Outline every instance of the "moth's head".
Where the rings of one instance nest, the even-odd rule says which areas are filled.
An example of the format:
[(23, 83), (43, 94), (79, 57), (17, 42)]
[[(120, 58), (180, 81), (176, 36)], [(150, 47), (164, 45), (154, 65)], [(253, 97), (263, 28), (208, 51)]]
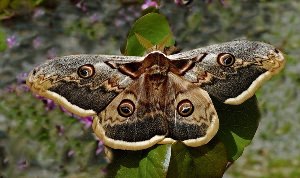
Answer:
[(284, 57), (281, 51), (277, 49), (273, 46), (262, 42), (239, 40), (241, 41), (234, 41), (220, 44), (216, 45), (212, 45), (206, 48), (205, 49), (207, 55), (202, 62), (208, 64), (209, 66), (213, 66), (217, 67), (223, 71), (234, 72), (233, 68), (234, 69), (242, 68), (250, 65), (254, 65), (262, 70), (266, 70), (275, 73), (279, 72), (283, 67), (285, 63)]

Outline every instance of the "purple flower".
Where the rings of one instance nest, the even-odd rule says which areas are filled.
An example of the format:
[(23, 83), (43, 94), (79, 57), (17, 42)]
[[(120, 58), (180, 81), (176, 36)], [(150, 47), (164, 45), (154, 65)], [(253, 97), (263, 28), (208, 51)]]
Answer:
[(88, 11), (87, 10), (86, 3), (84, 1), (80, 0), (77, 4), (76, 2), (76, 7), (83, 11), (84, 12)]
[(104, 151), (104, 146), (102, 141), (100, 140), (96, 141), (98, 142), (97, 147), (95, 154), (98, 155), (101, 153), (102, 153), (103, 149)]
[(9, 48), (12, 48), (18, 45), (17, 38), (15, 35), (12, 35), (7, 37), (6, 42)]
[(67, 152), (67, 156), (70, 157), (74, 156), (75, 152), (74, 150), (70, 150)]
[(55, 109), (56, 105), (53, 100), (49, 99), (44, 99), (43, 102), (45, 103), (45, 107), (47, 111), (51, 111), (51, 110)]
[(33, 18), (37, 18), (43, 16), (45, 14), (45, 10), (40, 8), (36, 8), (38, 9), (35, 9), (33, 14)]
[(27, 160), (21, 160), (19, 161), (18, 161), (17, 165), (20, 170), (23, 170), (27, 168), (28, 166), (29, 168), (29, 162), (28, 164)]
[(70, 112), (66, 109), (64, 107), (60, 106), (60, 109), (65, 113), (68, 115), (73, 117), (77, 119), (86, 126), (84, 127), (87, 128), (91, 127), (91, 126), (93, 122), (93, 117), (91, 116), (81, 117)]
[(86, 128), (92, 127), (91, 126), (93, 122), (93, 117), (92, 116), (89, 116), (85, 117), (79, 117), (80, 122), (84, 124), (85, 125), (85, 129)]
[(140, 7), (144, 10), (150, 7), (153, 7), (158, 8), (158, 3), (154, 0), (145, 0), (144, 4)]
[(16, 86), (15, 91), (20, 91), (29, 92), (30, 90), (30, 89), (26, 84), (23, 84)]
[(61, 110), (62, 111), (68, 115), (68, 116), (72, 116), (73, 117), (74, 116), (73, 113), (69, 112), (67, 109), (62, 106), (59, 106), (59, 107)]
[(41, 37), (37, 37), (33, 39), (35, 40), (32, 41), (33, 48), (35, 49), (39, 48), (42, 44), (43, 40)]
[(53, 100), (47, 98), (37, 95), (36, 96), (37, 98), (41, 100), (44, 104), (45, 105), (45, 109), (48, 111), (50, 111), (56, 108), (56, 105)]
[(22, 72), (24, 73), (21, 73), (16, 76), (17, 80), (17, 84), (25, 84), (26, 82), (27, 76), (28, 78), (28, 73)]
[(89, 18), (90, 22), (93, 23), (100, 21), (101, 17), (100, 14), (96, 13), (93, 13)]

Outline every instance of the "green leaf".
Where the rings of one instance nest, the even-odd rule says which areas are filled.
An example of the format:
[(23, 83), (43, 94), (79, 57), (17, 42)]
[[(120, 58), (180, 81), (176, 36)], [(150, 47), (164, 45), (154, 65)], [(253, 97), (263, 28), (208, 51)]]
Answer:
[(5, 50), (7, 48), (6, 39), (6, 35), (4, 31), (5, 30), (2, 30), (1, 26), (0, 28), (0, 52)]
[(116, 150), (112, 150), (114, 158), (112, 162), (108, 167), (108, 173), (107, 177), (122, 178), (162, 178), (166, 177), (166, 175), (168, 168), (170, 158), (171, 154), (171, 145), (158, 145), (149, 149), (137, 151)]
[(42, 3), (43, 3), (44, 0), (32, 0), (32, 1), (34, 4), (36, 6)]
[(218, 114), (220, 123), (220, 127), (217, 135), (220, 140), (225, 144), (227, 151), (228, 158), (231, 162), (239, 158), (243, 152), (244, 148), (249, 145), (255, 134), (258, 127), (260, 115), (259, 110), (257, 103), (256, 97), (254, 96), (240, 105), (228, 105), (224, 104), (213, 98), (213, 102)]
[(130, 55), (139, 56), (143, 55), (146, 50), (143, 46), (139, 41), (136, 35), (137, 34), (148, 40), (154, 45), (161, 43), (164, 38), (168, 36), (170, 36), (171, 37), (167, 43), (166, 46), (170, 46), (174, 45), (175, 42), (171, 31), (168, 23), (165, 17), (162, 15), (155, 13), (148, 13), (137, 20), (129, 32), (126, 43), (125, 44), (125, 48), (123, 48), (122, 53), (125, 55)]
[(10, 0), (1, 0), (0, 3), (0, 12), (7, 8), (9, 4)]
[(189, 177), (194, 178), (201, 178), (201, 177), (205, 178), (212, 177), (216, 178), (218, 177), (222, 177), (226, 168), (227, 162), (226, 149), (223, 143), (216, 139), (213, 139), (207, 144), (200, 147), (192, 148), (194, 147), (188, 147), (182, 144), (183, 143), (178, 143), (172, 146), (172, 154), (169, 168), (167, 178), (185, 178)]

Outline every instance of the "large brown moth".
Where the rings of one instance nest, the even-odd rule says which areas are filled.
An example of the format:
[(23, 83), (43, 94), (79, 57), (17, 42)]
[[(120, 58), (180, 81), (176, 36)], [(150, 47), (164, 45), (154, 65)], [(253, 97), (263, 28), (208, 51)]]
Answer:
[(164, 144), (182, 141), (186, 146), (196, 147), (208, 143), (217, 133), (219, 126), (218, 116), (210, 97), (212, 96), (224, 103), (234, 105), (240, 104), (252, 96), (262, 83), (278, 72), (283, 68), (285, 61), (282, 53), (273, 46), (265, 43), (240, 40), (209, 46), (171, 55), (167, 55), (160, 51), (153, 51), (142, 57), (130, 56), (98, 55), (73, 55), (55, 58), (41, 65), (30, 72), (27, 82), (33, 92), (45, 97), (52, 99), (70, 111), (81, 116), (94, 116), (93, 128), (96, 135), (103, 141), (106, 146), (116, 149), (133, 150), (145, 149), (156, 144)]

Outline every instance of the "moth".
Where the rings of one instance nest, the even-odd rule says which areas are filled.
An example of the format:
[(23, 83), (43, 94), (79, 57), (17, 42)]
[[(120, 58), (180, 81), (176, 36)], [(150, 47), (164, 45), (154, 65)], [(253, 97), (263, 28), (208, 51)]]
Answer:
[(80, 116), (94, 116), (92, 127), (96, 135), (103, 141), (106, 146), (116, 149), (131, 150), (139, 150), (148, 148), (156, 144), (170, 144), (181, 140), (186, 146), (196, 147), (206, 144), (215, 136), (219, 128), (219, 119), (211, 99), (213, 97), (226, 104), (237, 105), (250, 98), (261, 85), (272, 76), (277, 73), (284, 67), (285, 61), (283, 54), (273, 46), (265, 43), (245, 40), (237, 40), (196, 49), (171, 55), (155, 50), (142, 57), (134, 56), (99, 55), (74, 55), (59, 57), (48, 61), (32, 70), (27, 80), (27, 84), (33, 92), (53, 100), (71, 112)]

